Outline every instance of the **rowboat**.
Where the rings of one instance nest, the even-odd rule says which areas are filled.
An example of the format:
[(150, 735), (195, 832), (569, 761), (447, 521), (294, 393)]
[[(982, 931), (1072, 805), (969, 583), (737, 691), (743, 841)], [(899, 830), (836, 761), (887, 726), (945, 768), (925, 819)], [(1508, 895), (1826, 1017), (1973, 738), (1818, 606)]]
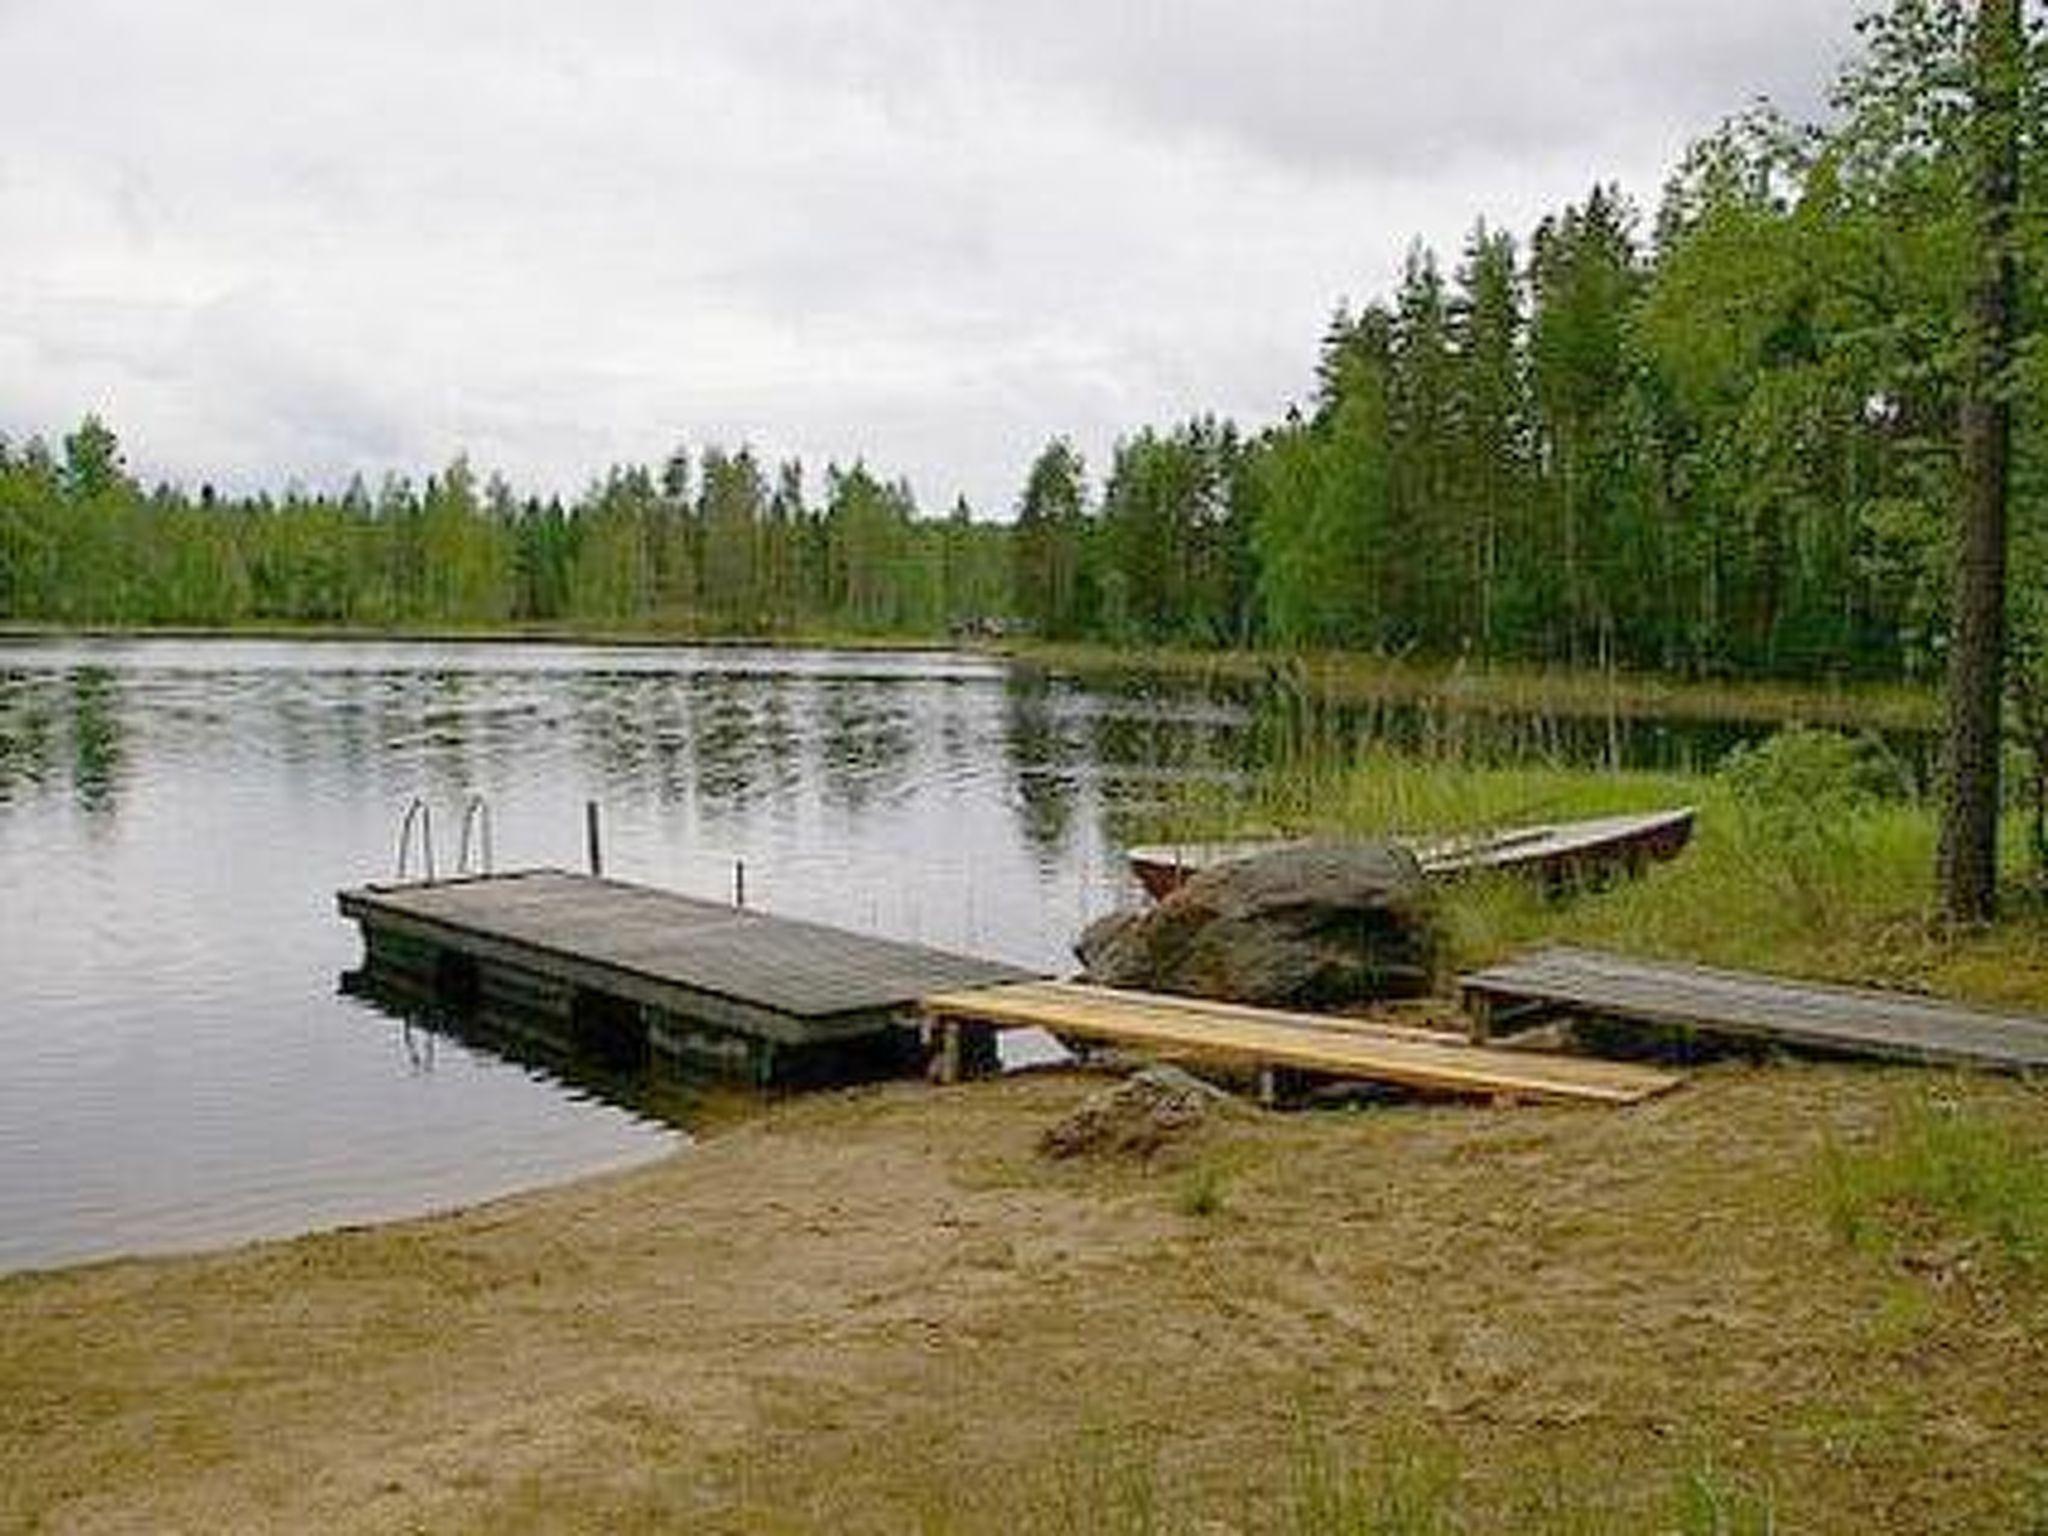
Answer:
[[(1479, 872), (1511, 872), (1555, 886), (1592, 882), (1619, 873), (1634, 874), (1650, 862), (1673, 859), (1690, 841), (1696, 811), (1692, 806), (1677, 809), (1429, 838), (1394, 837), (1414, 853), (1426, 878), (1444, 881)], [(1195, 873), (1281, 848), (1312, 846), (1318, 839), (1246, 839), (1240, 840), (1133, 846), (1126, 854), (1131, 871), (1154, 899), (1163, 899)]]

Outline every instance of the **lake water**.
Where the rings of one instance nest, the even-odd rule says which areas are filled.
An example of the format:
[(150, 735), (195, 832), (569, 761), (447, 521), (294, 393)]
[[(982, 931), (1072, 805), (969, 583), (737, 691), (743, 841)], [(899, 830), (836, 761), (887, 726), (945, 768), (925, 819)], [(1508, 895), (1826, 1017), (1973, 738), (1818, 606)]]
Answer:
[(415, 794), (431, 804), (445, 870), (467, 796), (488, 798), (498, 867), (583, 864), (583, 801), (602, 802), (608, 874), (722, 898), (741, 858), (754, 907), (1054, 969), (1082, 921), (1129, 895), (1103, 827), (1107, 798), (1144, 799), (1197, 739), (1234, 729), (1234, 711), (1202, 702), (1166, 706), (1015, 679), (1000, 663), (941, 655), (474, 645), (149, 641), (0, 644), (0, 1269), (223, 1242), (431, 1209), (658, 1155), (678, 1139), (670, 1126), (496, 1053), (433, 1034), (337, 988), (361, 948), (332, 903), (338, 886), (391, 874), (400, 815)]
[[(1136, 894), (1117, 857), (1125, 827), (1171, 784), (1195, 774), (1227, 781), (1256, 765), (1272, 725), (1256, 687), (1233, 696), (1141, 682), (1091, 689), (970, 656), (711, 649), (162, 639), (125, 642), (0, 642), (0, 1270), (128, 1252), (185, 1248), (425, 1211), (660, 1155), (681, 1135), (632, 1093), (476, 1046), (338, 988), (361, 954), (357, 934), (333, 909), (337, 887), (392, 874), (400, 818), (415, 795), (432, 807), (443, 870), (453, 863), (461, 807), (474, 794), (490, 803), (497, 866), (583, 865), (583, 802), (602, 802), (607, 874), (723, 899), (743, 859), (750, 906), (1059, 971), (1082, 924)], [(1646, 726), (1628, 737), (1630, 759), (1673, 757), (1670, 741)], [(1585, 750), (1613, 750), (1604, 727)]]

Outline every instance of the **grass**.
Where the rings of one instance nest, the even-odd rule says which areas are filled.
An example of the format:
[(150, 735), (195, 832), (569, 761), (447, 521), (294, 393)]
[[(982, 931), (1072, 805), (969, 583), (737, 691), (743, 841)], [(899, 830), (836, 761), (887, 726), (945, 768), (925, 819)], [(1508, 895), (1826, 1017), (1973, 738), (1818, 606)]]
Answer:
[(1214, 1216), (1224, 1211), (1228, 1179), (1225, 1171), (1216, 1161), (1205, 1159), (1190, 1167), (1183, 1175), (1176, 1194), (1175, 1207), (1183, 1215), (1199, 1218)]
[(1362, 1462), (1353, 1459), (1330, 1432), (1305, 1419), (1298, 1430), (1285, 1503), (1285, 1529), (1293, 1536), (1447, 1536), (1461, 1527), (1458, 1512), (1459, 1466), (1451, 1448), (1414, 1434), (1385, 1436)]
[[(1708, 1452), (1677, 1453), (1659, 1491), (1645, 1501), (1620, 1495), (1595, 1465), (1554, 1469), (1549, 1479), (1528, 1483), (1512, 1511), (1512, 1527), (1496, 1527), (1471, 1497), (1457, 1448), (1440, 1436), (1408, 1425), (1359, 1438), (1343, 1434), (1313, 1410), (1299, 1409), (1282, 1482), (1270, 1499), (1247, 1494), (1226, 1526), (1199, 1514), (1177, 1493), (1165, 1446), (1154, 1436), (1092, 1424), (1025, 1477), (956, 1499), (926, 1497), (915, 1526), (925, 1536), (999, 1530), (1027, 1536), (1176, 1536), (1222, 1529), (1286, 1536), (1452, 1536), (1479, 1529), (1510, 1528), (1526, 1536), (1616, 1536), (1652, 1528), (1681, 1536), (1769, 1536), (1777, 1530), (1776, 1501), (1768, 1486), (1724, 1465)], [(757, 1511), (765, 1527), (776, 1523), (768, 1507)]]
[(1693, 843), (1678, 859), (1599, 892), (1557, 900), (1512, 877), (1461, 882), (1439, 901), (1449, 963), (1464, 968), (1541, 941), (1570, 942), (1646, 955), (1961, 996), (1996, 1005), (2048, 1010), (2048, 907), (2019, 863), (2024, 827), (2015, 813), (2003, 842), (2011, 853), (2003, 918), (1988, 929), (1952, 930), (1935, 915), (1933, 882), (1937, 829), (1933, 806), (1903, 791), (1897, 769), (1871, 741), (1798, 728), (1737, 756), (1712, 773), (1593, 771), (1541, 762), (1504, 766), (1472, 760), (1454, 747), (1418, 758), (1369, 747), (1357, 753), (1310, 739), (1272, 770), (1245, 783), (1190, 783), (1138, 830), (1148, 837), (1201, 838), (1260, 834), (1362, 836), (1451, 833), (1691, 804), (1699, 810)]
[(1856, 729), (1927, 730), (1940, 724), (1939, 696), (1929, 689), (1896, 683), (1797, 683), (1778, 681), (1690, 680), (1652, 674), (1605, 670), (1420, 659), (1367, 653), (1151, 648), (1028, 641), (1007, 641), (995, 649), (1020, 661), (1093, 680), (1166, 677), (1195, 682), (1257, 683), (1335, 704), (1384, 703), (1438, 705), (1447, 713), (1500, 714), (1835, 725)]
[[(1830, 1228), (1842, 1241), (1939, 1279), (1953, 1278), (1990, 1264), (2003, 1276), (2037, 1283), (2048, 1268), (2048, 1152), (2038, 1118), (1991, 1110), (1954, 1093), (1924, 1092), (1899, 1103), (1878, 1136), (1853, 1147), (1832, 1141), (1824, 1148), (1820, 1171), (1821, 1202)], [(1908, 1333), (1922, 1319), (1909, 1294), (1889, 1305), (1886, 1323)]]
[(1777, 1529), (1775, 1503), (1768, 1489), (1726, 1470), (1707, 1457), (1680, 1477), (1673, 1499), (1674, 1527), (1685, 1536), (1771, 1536)]
[[(1226, 1523), (1200, 1509), (1177, 1478), (1172, 1445), (1144, 1429), (1091, 1422), (1056, 1447), (1037, 1465), (1005, 1477), (957, 1481), (917, 1480), (904, 1501), (915, 1511), (906, 1525), (924, 1536), (960, 1536), (995, 1531), (1027, 1536), (1191, 1536), (1221, 1529), (1274, 1536), (1452, 1536), (1479, 1529), (1511, 1528), (1524, 1536), (1616, 1536), (1652, 1528), (1682, 1536), (1768, 1536), (1777, 1529), (1774, 1499), (1768, 1487), (1724, 1466), (1710, 1454), (1679, 1451), (1649, 1498), (1620, 1494), (1593, 1464), (1553, 1469), (1552, 1477), (1526, 1486), (1505, 1528), (1473, 1497), (1456, 1447), (1441, 1436), (1409, 1424), (1360, 1436), (1346, 1435), (1314, 1409), (1298, 1408), (1281, 1480), (1268, 1494), (1244, 1491)], [(740, 1523), (767, 1532), (823, 1529), (815, 1510), (799, 1514), (780, 1505), (772, 1488), (761, 1486)], [(679, 1497), (658, 1511), (668, 1519), (683, 1519), (687, 1504)]]

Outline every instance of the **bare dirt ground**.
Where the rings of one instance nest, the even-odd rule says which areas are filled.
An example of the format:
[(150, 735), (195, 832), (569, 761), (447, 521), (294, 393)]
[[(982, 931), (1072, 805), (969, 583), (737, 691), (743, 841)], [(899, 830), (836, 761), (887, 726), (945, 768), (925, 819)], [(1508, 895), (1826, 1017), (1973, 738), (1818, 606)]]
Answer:
[(1421, 1469), (1465, 1529), (1675, 1530), (1684, 1493), (1767, 1502), (1783, 1531), (2015, 1530), (2048, 1512), (2048, 1304), (1956, 1253), (1878, 1256), (1832, 1234), (1813, 1191), (1821, 1145), (1872, 1137), (1898, 1099), (1935, 1088), (2041, 1118), (2037, 1090), (1892, 1070), (1783, 1065), (1706, 1069), (1676, 1094), (1630, 1111), (1436, 1106), (1235, 1117), (1154, 1162), (1042, 1159), (1034, 1139), (1101, 1080), (1052, 1074), (937, 1091), (910, 1084), (799, 1100), (656, 1166), (417, 1222), (237, 1250), (0, 1279), (0, 1529), (101, 1531), (1302, 1529), (1315, 1524), (1302, 1468)]

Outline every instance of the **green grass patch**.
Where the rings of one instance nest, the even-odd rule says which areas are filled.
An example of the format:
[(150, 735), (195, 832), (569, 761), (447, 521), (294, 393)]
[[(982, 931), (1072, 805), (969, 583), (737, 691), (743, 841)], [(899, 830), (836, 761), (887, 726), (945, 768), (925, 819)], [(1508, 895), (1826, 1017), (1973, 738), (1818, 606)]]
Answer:
[(1459, 1468), (1455, 1458), (1445, 1446), (1420, 1437), (1386, 1438), (1363, 1461), (1354, 1459), (1332, 1437), (1305, 1424), (1299, 1431), (1290, 1469), (1283, 1528), (1291, 1536), (1446, 1536), (1459, 1529)]
[(1542, 761), (1510, 766), (1474, 760), (1454, 749), (1428, 757), (1310, 745), (1249, 783), (1191, 782), (1133, 833), (1135, 841), (1259, 835), (1422, 838), (1689, 805), (1698, 810), (1693, 842), (1679, 857), (1636, 878), (1557, 898), (1512, 875), (1445, 886), (1439, 902), (1449, 964), (1468, 968), (1544, 941), (1571, 943), (1641, 955), (1965, 997), (2014, 1008), (2048, 1010), (2048, 905), (2034, 890), (2022, 817), (2015, 813), (2006, 826), (2007, 894), (2000, 923), (1986, 929), (1954, 931), (1937, 917), (1933, 879), (1937, 836), (1935, 807), (1911, 795), (1902, 770), (1870, 739), (1796, 728), (1734, 755), (1715, 773), (1582, 770)]
[(1175, 1196), (1175, 1208), (1183, 1215), (1199, 1218), (1211, 1217), (1223, 1212), (1229, 1179), (1224, 1168), (1213, 1159), (1204, 1159), (1186, 1170), (1181, 1177)]
[(1774, 1499), (1768, 1489), (1724, 1468), (1708, 1457), (1682, 1474), (1672, 1500), (1675, 1529), (1687, 1536), (1771, 1536), (1778, 1529)]
[(1768, 1486), (1729, 1469), (1705, 1453), (1677, 1463), (1645, 1489), (1623, 1493), (1611, 1484), (1611, 1467), (1583, 1466), (1485, 1492), (1468, 1477), (1454, 1448), (1443, 1437), (1418, 1428), (1387, 1429), (1359, 1440), (1339, 1434), (1315, 1415), (1298, 1418), (1276, 1497), (1245, 1499), (1227, 1526), (1194, 1515), (1181, 1484), (1163, 1469), (1161, 1444), (1143, 1435), (1093, 1427), (1065, 1452), (1014, 1485), (1015, 1493), (965, 1510), (927, 1508), (918, 1526), (931, 1535), (982, 1530), (1120, 1536), (1179, 1536), (1222, 1528), (1287, 1536), (1448, 1536), (1472, 1530), (1512, 1529), (1533, 1536), (1607, 1536), (1656, 1528), (1686, 1536), (1768, 1536), (1777, 1530), (1775, 1498)]
[(1094, 681), (1167, 678), (1202, 684), (1252, 683), (1338, 704), (1387, 703), (1440, 708), (1447, 713), (1691, 721), (1808, 722), (1864, 729), (1929, 729), (1940, 725), (1940, 695), (1930, 689), (1895, 683), (1826, 684), (1763, 680), (1694, 680), (1627, 671), (1425, 659), (1360, 652), (1281, 650), (1209, 650), (1012, 640), (990, 648), (1024, 663)]
[(1943, 1277), (1982, 1262), (2004, 1275), (2038, 1282), (2048, 1264), (2048, 1155), (2038, 1128), (1955, 1095), (1923, 1093), (1901, 1103), (1873, 1142), (1855, 1147), (1831, 1141), (1822, 1151), (1819, 1184), (1826, 1220), (1841, 1241)]

